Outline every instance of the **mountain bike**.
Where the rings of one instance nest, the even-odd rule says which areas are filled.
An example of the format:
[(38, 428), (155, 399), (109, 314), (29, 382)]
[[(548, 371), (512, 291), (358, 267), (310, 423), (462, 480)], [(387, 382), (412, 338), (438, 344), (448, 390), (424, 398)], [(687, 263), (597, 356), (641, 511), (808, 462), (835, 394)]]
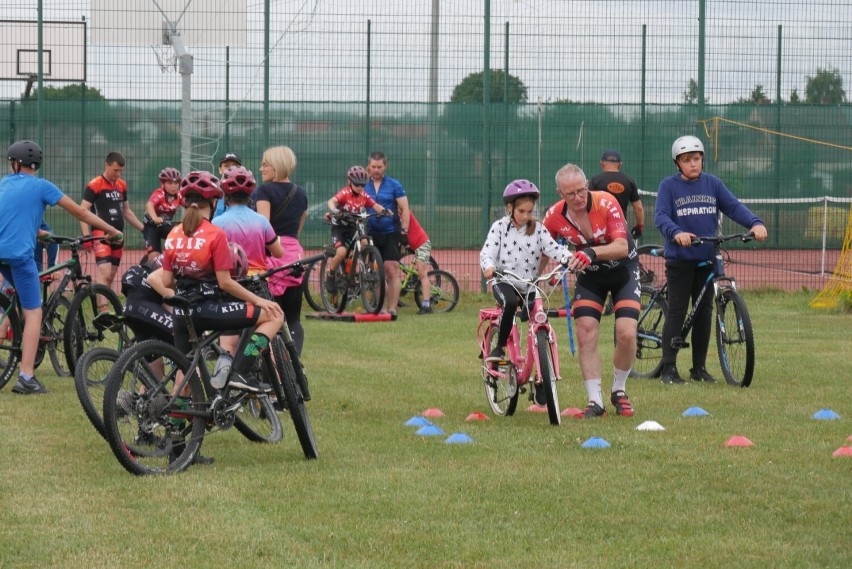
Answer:
[[(49, 236), (41, 239), (44, 243), (51, 242), (70, 248), (72, 254), (68, 260), (41, 271), (43, 296), (41, 333), (35, 359), (36, 368), (42, 363), (44, 357), (47, 353), (58, 376), (70, 376), (80, 356), (85, 350), (98, 345), (108, 345), (120, 349), (119, 340), (113, 335), (95, 329), (91, 321), (97, 313), (98, 297), (102, 297), (114, 313), (121, 314), (122, 304), (113, 290), (105, 285), (92, 283), (92, 277), (83, 273), (80, 254), (86, 243), (104, 238), (96, 236), (74, 237)], [(10, 380), (20, 362), (23, 330), (23, 316), (16, 290), (10, 286), (5, 286), (0, 299), (0, 389)], [(50, 275), (64, 271), (62, 277), (52, 289), (53, 280)], [(74, 294), (69, 301), (69, 293)]]
[[(442, 270), (429, 270), (428, 275), (430, 286), (430, 305), (435, 312), (448, 312), (453, 310), (459, 301), (459, 286), (454, 276), (449, 272)], [(409, 292), (413, 292), (416, 307), (421, 306), (423, 299), (422, 288), (419, 274), (413, 262), (409, 264), (400, 263), (400, 270), (402, 274), (402, 287), (401, 297)]]
[[(701, 262), (698, 266), (712, 266), (712, 270), (707, 279), (699, 296), (688, 312), (679, 337), (672, 339), (676, 350), (690, 346), (685, 340), (693, 325), (696, 307), (705, 295), (712, 291), (716, 313), (715, 335), (721, 369), (728, 384), (747, 388), (752, 383), (755, 360), (755, 349), (752, 325), (745, 301), (737, 290), (734, 278), (726, 276), (724, 270), (724, 256), (721, 245), (726, 242), (736, 240), (747, 242), (755, 239), (752, 233), (744, 233), (725, 236), (697, 237), (692, 241), (694, 245), (709, 241), (715, 245), (714, 260)], [(641, 310), (638, 322), (636, 359), (634, 363), (633, 374), (638, 377), (658, 377), (662, 369), (663, 328), (668, 314), (668, 285), (665, 281), (658, 287), (643, 285), (641, 291)], [(654, 248), (645, 252), (653, 256), (663, 256), (663, 248)]]
[[(266, 392), (253, 392), (230, 387), (229, 380), (222, 389), (214, 389), (210, 383), (211, 372), (205, 362), (210, 352), (219, 350), (217, 341), (224, 331), (214, 331), (202, 338), (196, 332), (192, 319), (185, 320), (192, 348), (188, 354), (181, 353), (174, 345), (157, 340), (150, 340), (136, 344), (122, 355), (109, 373), (104, 393), (103, 416), (107, 437), (114, 455), (125, 469), (136, 475), (160, 474), (180, 472), (190, 466), (208, 433), (235, 428), (252, 441), (277, 442), (283, 437), (278, 411), (288, 411), (306, 458), (316, 458), (319, 453), (304, 403), (301, 385), (307, 384), (302, 365), (295, 351), (295, 344), (285, 323), (280, 332), (271, 340), (269, 349), (262, 352), (252, 373), (270, 383), (273, 396)], [(266, 278), (282, 270), (303, 271), (305, 264), (319, 260), (318, 256), (273, 269), (240, 281), (259, 292), (261, 286), (266, 287)], [(229, 378), (235, 373), (253, 331), (251, 327), (241, 332)], [(172, 297), (163, 300), (185, 312), (190, 308), (192, 299)]]
[[(408, 304), (403, 300), (410, 292), (413, 296), (420, 289), (419, 278), (416, 274), (415, 267), (415, 251), (408, 247), (403, 247), (401, 250), (402, 256), (399, 261), (402, 280), (400, 294), (399, 307), (404, 307)], [(429, 259), (430, 269), (436, 271), (441, 269), (436, 260), (430, 255)]]
[(498, 345), (499, 322), (502, 311), (501, 307), (480, 309), (477, 336), (480, 352), (480, 357), (483, 361), (481, 373), (489, 405), (494, 413), (501, 416), (510, 416), (514, 414), (520, 394), (526, 391), (526, 385), (530, 385), (529, 399), (534, 400), (534, 391), (544, 390), (550, 425), (560, 425), (561, 419), (556, 383), (561, 379), (559, 364), (556, 333), (548, 321), (551, 297), (562, 287), (545, 288), (544, 284), (560, 281), (566, 270), (562, 265), (558, 265), (550, 271), (533, 279), (524, 279), (508, 271), (496, 272), (489, 284), (503, 283), (511, 284), (522, 299), (527, 296), (519, 291), (532, 287), (535, 293), (535, 300), (521, 310), (523, 319), (528, 319), (526, 344), (522, 347), (517, 315), (507, 342), (505, 360), (493, 363), (487, 361), (488, 354)]
[(355, 228), (354, 234), (345, 245), (346, 255), (331, 274), (332, 287), (328, 286), (329, 281), (328, 258), (323, 258), (320, 264), (321, 299), (327, 312), (340, 313), (351, 300), (360, 297), (365, 311), (371, 314), (378, 314), (383, 307), (385, 292), (385, 277), (382, 257), (366, 230), (366, 219), (378, 214), (365, 212), (355, 213), (341, 211), (330, 216), (342, 223), (353, 224)]

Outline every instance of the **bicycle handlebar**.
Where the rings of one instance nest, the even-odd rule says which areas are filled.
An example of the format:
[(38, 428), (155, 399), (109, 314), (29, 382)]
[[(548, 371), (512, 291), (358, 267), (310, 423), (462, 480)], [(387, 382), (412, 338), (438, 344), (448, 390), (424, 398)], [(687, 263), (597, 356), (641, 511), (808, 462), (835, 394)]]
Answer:
[(304, 268), (309, 265), (328, 257), (333, 257), (335, 253), (334, 249), (328, 248), (323, 253), (302, 259), (296, 261), (287, 265), (272, 268), (257, 274), (237, 279), (240, 284), (256, 283), (267, 278), (276, 273), (286, 270), (293, 272), (298, 270), (300, 274), (304, 272)]
[(733, 234), (725, 236), (696, 236), (692, 238), (692, 245), (695, 246), (707, 242), (718, 244), (739, 239), (743, 242), (747, 242), (756, 239), (752, 232), (745, 233)]
[(95, 236), (91, 235), (71, 237), (48, 234), (49, 235), (38, 236), (37, 240), (43, 243), (54, 243), (60, 245), (66, 245), (73, 249), (79, 249), (86, 243), (97, 241), (104, 243), (116, 243), (122, 240), (111, 240), (105, 236)]
[(554, 268), (547, 272), (537, 276), (531, 279), (527, 278), (523, 278), (510, 271), (499, 271), (495, 270), (493, 277), (488, 280), (488, 284), (492, 284), (511, 281), (522, 283), (537, 287), (539, 282), (547, 282), (554, 278), (561, 279), (562, 275), (567, 272), (571, 272), (564, 265), (557, 264)]

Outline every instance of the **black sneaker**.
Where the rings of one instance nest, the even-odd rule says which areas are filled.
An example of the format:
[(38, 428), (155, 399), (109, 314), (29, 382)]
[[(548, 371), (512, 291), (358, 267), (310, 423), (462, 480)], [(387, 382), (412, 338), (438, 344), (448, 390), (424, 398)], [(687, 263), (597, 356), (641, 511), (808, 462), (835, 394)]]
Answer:
[(500, 347), (495, 347), (491, 351), (485, 361), (492, 362), (498, 362), (505, 361), (504, 348)]
[(250, 375), (243, 375), (235, 372), (230, 380), (229, 387), (234, 389), (238, 389), (255, 392), (267, 392), (271, 391), (271, 386), (268, 384), (260, 382), (257, 379)]
[(661, 376), (661, 382), (664, 384), (682, 384), (686, 383), (681, 377), (678, 372), (676, 365), (672, 364), (668, 364), (663, 368)]
[(429, 306), (422, 306), (416, 314), (418, 315), (433, 314), (433, 309)]
[(706, 369), (702, 367), (697, 369), (695, 368), (690, 369), (690, 379), (697, 382), (714, 383), (718, 381), (708, 373)]
[(620, 390), (611, 393), (611, 402), (615, 407), (617, 415), (622, 416), (632, 416), (634, 412), (632, 405), (625, 391)]
[(535, 384), (534, 399), (536, 404), (543, 407), (547, 405), (547, 398), (546, 391), (543, 384)]
[(337, 290), (336, 283), (335, 279), (333, 275), (330, 275), (326, 277), (325, 286), (326, 290), (330, 293), (335, 293)]
[(606, 416), (606, 412), (604, 408), (595, 402), (594, 401), (590, 401), (584, 410), (577, 418), (582, 419), (586, 419), (599, 417)]
[(26, 395), (33, 394), (44, 394), (49, 392), (34, 376), (28, 380), (24, 380), (23, 376), (19, 376), (12, 389), (13, 393)]

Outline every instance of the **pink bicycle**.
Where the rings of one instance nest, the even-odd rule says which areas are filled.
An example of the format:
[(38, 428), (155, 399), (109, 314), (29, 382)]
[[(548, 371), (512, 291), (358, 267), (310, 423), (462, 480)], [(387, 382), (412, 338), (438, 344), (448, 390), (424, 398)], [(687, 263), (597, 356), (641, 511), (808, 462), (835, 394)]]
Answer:
[[(558, 265), (550, 271), (533, 279), (523, 279), (509, 272), (496, 272), (490, 284), (504, 282), (510, 284), (517, 291), (530, 287), (535, 290), (535, 299), (527, 309), (518, 312), (524, 319), (528, 313), (527, 341), (522, 345), (518, 324), (518, 316), (516, 316), (506, 347), (507, 359), (497, 362), (487, 362), (486, 357), (497, 344), (501, 307), (480, 309), (480, 319), (477, 334), (482, 361), (482, 376), (489, 405), (495, 414), (502, 416), (512, 416), (516, 410), (519, 394), (526, 391), (526, 385), (530, 385), (529, 398), (533, 402), (535, 390), (544, 390), (549, 420), (552, 425), (560, 425), (561, 419), (557, 390), (557, 382), (560, 378), (556, 333), (548, 321), (549, 304), (554, 293), (562, 287), (545, 286), (560, 281), (566, 270), (562, 265)], [(519, 292), (522, 299), (526, 296)]]

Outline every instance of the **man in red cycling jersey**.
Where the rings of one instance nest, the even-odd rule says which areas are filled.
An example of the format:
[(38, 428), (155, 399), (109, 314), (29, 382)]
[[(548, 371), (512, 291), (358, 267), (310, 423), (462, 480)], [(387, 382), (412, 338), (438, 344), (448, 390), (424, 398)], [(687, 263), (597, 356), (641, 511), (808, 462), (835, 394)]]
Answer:
[(572, 306), (577, 330), (580, 368), (589, 398), (589, 402), (581, 417), (590, 418), (606, 415), (601, 389), (602, 379), (602, 364), (598, 346), (600, 331), (600, 320), (606, 295), (611, 292), (614, 304), (616, 344), (613, 360), (614, 376), (610, 400), (619, 416), (632, 416), (634, 411), (625, 391), (626, 381), (635, 358), (637, 325), (640, 308), (640, 294), (638, 260), (634, 242), (627, 228), (623, 213), (615, 198), (607, 192), (590, 191), (585, 173), (575, 164), (566, 164), (556, 174), (557, 193), (563, 198), (546, 212), (543, 224), (552, 236), (563, 238), (577, 250), (568, 265), (569, 269), (580, 273), (577, 278)]

